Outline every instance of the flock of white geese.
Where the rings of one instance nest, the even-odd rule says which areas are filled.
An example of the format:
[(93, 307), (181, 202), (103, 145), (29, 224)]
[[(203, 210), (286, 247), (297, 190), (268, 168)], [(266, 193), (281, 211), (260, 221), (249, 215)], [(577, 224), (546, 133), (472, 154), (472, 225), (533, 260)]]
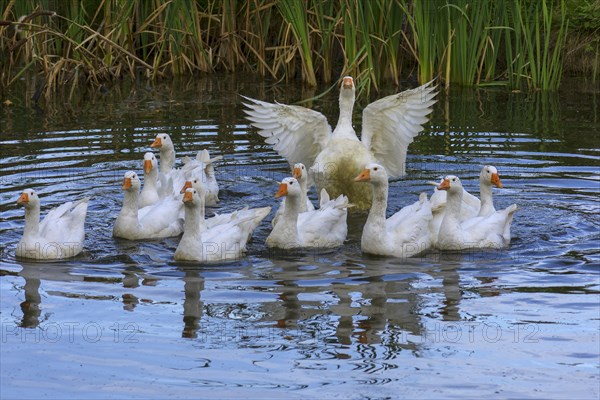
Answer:
[[(340, 111), (338, 123), (333, 131), (322, 113), (302, 107), (266, 102), (244, 97), (248, 120), (274, 149), (292, 165), (292, 176), (283, 179), (274, 197), (283, 198), (272, 222), (272, 229), (266, 240), (266, 246), (285, 249), (300, 248), (331, 248), (343, 245), (347, 235), (347, 214), (349, 208), (370, 209), (360, 240), (362, 251), (370, 254), (398, 257), (412, 257), (429, 249), (458, 250), (507, 247), (511, 238), (510, 229), (516, 204), (501, 210), (494, 209), (491, 186), (502, 187), (497, 169), (487, 164), (480, 172), (480, 198), (468, 193), (457, 176), (449, 175), (436, 183), (432, 196), (422, 193), (416, 201), (387, 218), (388, 178), (404, 175), (407, 148), (427, 121), (436, 94), (431, 83), (377, 100), (363, 109), (361, 141), (352, 127), (352, 114), (355, 98), (355, 87), (352, 77), (343, 77), (339, 101)], [(205, 206), (217, 206), (219, 190), (214, 165), (221, 157), (211, 158), (207, 150), (200, 151), (195, 158), (184, 157), (178, 169), (174, 145), (168, 134), (158, 134), (151, 147), (159, 150), (160, 164), (153, 152), (145, 153), (143, 164), (143, 188), (138, 172), (125, 172), (122, 187), (124, 195), (122, 208), (113, 225), (113, 236), (130, 240), (156, 239), (181, 236), (173, 259), (205, 263), (233, 260), (242, 257), (253, 232), (270, 212), (271, 207), (241, 209), (231, 213), (205, 218)], [(40, 222), (40, 200), (34, 189), (25, 189), (16, 203), (25, 208), (24, 232), (16, 250), (17, 257), (38, 260), (57, 260), (76, 256), (84, 248), (84, 226), (89, 198), (63, 204), (53, 209)], [(313, 205), (306, 194), (313, 183), (319, 196), (318, 208)]]

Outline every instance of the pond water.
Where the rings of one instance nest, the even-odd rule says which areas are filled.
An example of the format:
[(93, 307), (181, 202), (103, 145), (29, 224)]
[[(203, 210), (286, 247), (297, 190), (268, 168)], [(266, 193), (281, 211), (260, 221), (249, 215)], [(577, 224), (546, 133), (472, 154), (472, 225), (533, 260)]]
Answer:
[[(274, 209), (258, 229), (244, 259), (221, 265), (180, 264), (172, 261), (178, 238), (139, 242), (112, 239), (111, 228), (122, 201), (121, 181), (125, 170), (142, 170), (142, 158), (157, 132), (171, 133), (179, 156), (192, 155), (202, 147), (225, 157), (216, 167), (221, 189), (219, 212), (244, 207), (276, 206), (277, 182), (289, 174), (287, 163), (266, 145), (244, 120), (239, 95), (291, 103), (321, 93), (326, 87), (308, 90), (301, 86), (226, 75), (174, 83), (124, 84), (78, 99), (76, 106), (57, 101), (43, 109), (31, 106), (27, 90), (2, 95), (13, 104), (0, 106), (1, 155), (0, 222), (1, 247), (0, 274), (1, 372), (0, 395), (4, 398), (282, 398), (407, 398), (472, 397), (598, 398), (600, 394), (600, 218), (600, 90), (585, 82), (566, 83), (559, 94), (510, 93), (502, 89), (442, 91), (427, 128), (408, 149), (407, 176), (390, 183), (389, 214), (414, 201), (420, 192), (433, 190), (425, 183), (448, 173), (459, 175), (468, 190), (478, 193), (478, 173), (484, 163), (497, 166), (505, 188), (494, 190), (496, 208), (518, 203), (510, 249), (499, 251), (455, 253), (430, 252), (412, 259), (375, 258), (360, 254), (360, 234), (367, 214), (353, 213), (349, 216), (349, 235), (344, 247), (326, 252), (272, 252), (264, 246)], [(36, 188), (42, 200), (42, 213), (66, 200), (90, 195), (85, 252), (72, 260), (50, 263), (29, 263), (15, 259), (15, 248), (24, 228), (23, 210), (15, 205), (23, 188)], [(307, 105), (325, 113), (333, 124), (337, 119), (337, 89)], [(355, 109), (356, 128), (360, 131), (360, 111), (367, 102), (363, 97)]]

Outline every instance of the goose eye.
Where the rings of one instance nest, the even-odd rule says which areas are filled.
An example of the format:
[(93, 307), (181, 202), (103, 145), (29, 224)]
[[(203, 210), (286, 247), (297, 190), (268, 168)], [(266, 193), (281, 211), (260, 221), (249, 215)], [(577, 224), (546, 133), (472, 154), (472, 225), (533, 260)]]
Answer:
[(376, 167), (375, 166), (374, 171), (377, 171), (378, 169), (378, 167)]
[(293, 185), (294, 182), (291, 182), (288, 184)]

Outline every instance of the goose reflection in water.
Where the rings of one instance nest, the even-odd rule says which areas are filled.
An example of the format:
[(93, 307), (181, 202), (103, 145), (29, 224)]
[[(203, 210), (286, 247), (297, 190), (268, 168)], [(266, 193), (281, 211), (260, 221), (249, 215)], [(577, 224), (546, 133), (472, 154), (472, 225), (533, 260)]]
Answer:
[[(23, 315), (19, 327), (26, 328), (37, 328), (41, 322), (48, 320), (50, 314), (42, 316), (42, 296), (40, 292), (40, 288), (42, 281), (57, 281), (61, 282), (84, 281), (83, 277), (70, 274), (70, 267), (59, 263), (53, 263), (45, 264), (24, 262), (19, 264), (22, 268), (18, 275), (22, 277), (25, 282), (23, 288), (25, 300), (19, 304)], [(71, 296), (69, 293), (53, 291), (47, 294), (60, 295), (67, 297)]]
[[(231, 309), (244, 309), (255, 317), (252, 322), (273, 330), (272, 334), (284, 336), (300, 335), (304, 338), (318, 340), (333, 336), (341, 345), (384, 343), (416, 351), (417, 344), (407, 340), (407, 337), (422, 337), (428, 333), (423, 320), (423, 315), (438, 314), (444, 321), (461, 321), (460, 304), (462, 296), (457, 269), (465, 260), (455, 259), (453, 263), (442, 265), (433, 263), (424, 269), (421, 261), (369, 257), (361, 263), (350, 260), (337, 261), (325, 258), (315, 260), (308, 255), (288, 261), (284, 258), (269, 261), (260, 267), (261, 273), (267, 273), (272, 284), (270, 292), (276, 301), (263, 301), (253, 305), (231, 301), (226, 305), (201, 300), (205, 285), (204, 270), (194, 265), (177, 267), (177, 274), (183, 282), (182, 338), (196, 339), (210, 333), (207, 329), (215, 324), (216, 320), (245, 325), (244, 318), (232, 317)], [(74, 274), (68, 266), (29, 264), (22, 264), (22, 270), (19, 274), (24, 280), (25, 301), (20, 304), (23, 316), (19, 326), (26, 328), (35, 328), (39, 325), (42, 314), (40, 287), (43, 280), (68, 282), (75, 281), (94, 281), (113, 285), (117, 284), (128, 290), (121, 296), (124, 310), (134, 312), (140, 302), (151, 304), (156, 302), (140, 297), (140, 288), (156, 286), (161, 279), (141, 266), (129, 266), (121, 271), (122, 278), (87, 277)], [(431, 310), (418, 287), (428, 280), (440, 281), (440, 287), (434, 290), (443, 296)], [(63, 291), (47, 291), (48, 295), (72, 298), (87, 296)], [(235, 271), (242, 272), (243, 279), (254, 280), (256, 271), (242, 268)], [(114, 300), (114, 296), (103, 296), (94, 300)]]
[[(300, 339), (317, 340), (335, 336), (338, 343), (344, 345), (359, 344), (378, 344), (400, 335), (404, 338), (409, 336), (420, 337), (426, 334), (422, 317), (429, 312), (440, 313), (444, 321), (460, 321), (461, 290), (458, 285), (459, 276), (455, 267), (445, 267), (433, 266), (424, 270), (421, 264), (403, 260), (372, 258), (365, 264), (348, 261), (337, 263), (331, 260), (315, 262), (307, 257), (306, 261), (278, 259), (268, 266), (261, 266), (262, 273), (267, 273), (272, 284), (269, 293), (273, 295), (276, 301), (264, 301), (251, 311), (256, 319), (251, 322), (267, 328), (275, 335), (290, 338), (296, 336)], [(184, 331), (182, 336), (196, 338), (199, 330), (205, 333), (203, 329), (217, 319), (244, 325), (243, 318), (231, 316), (231, 310), (251, 308), (248, 303), (230, 304), (226, 307), (219, 303), (200, 302), (201, 293), (204, 289), (204, 280), (198, 270), (189, 269), (185, 271)], [(436, 310), (423, 310), (424, 300), (420, 291), (415, 289), (423, 279), (441, 281), (440, 293), (445, 297)], [(416, 344), (399, 340), (401, 346), (415, 351)], [(253, 275), (244, 277), (253, 280)], [(207, 308), (204, 317), (202, 308)]]
[(205, 285), (205, 281), (198, 269), (191, 267), (181, 269), (185, 274), (183, 278), (184, 284), (184, 289), (185, 297), (183, 305), (183, 318), (184, 326), (182, 332), (182, 338), (197, 338), (201, 322), (203, 306), (201, 299), (201, 293), (204, 289)]
[(24, 264), (20, 275), (25, 279), (24, 290), (25, 300), (20, 305), (23, 315), (22, 321), (19, 326), (23, 328), (36, 328), (40, 322), (39, 320), (41, 313), (40, 305), (41, 301), (41, 296), (39, 292), (41, 282), (39, 268), (34, 264)]

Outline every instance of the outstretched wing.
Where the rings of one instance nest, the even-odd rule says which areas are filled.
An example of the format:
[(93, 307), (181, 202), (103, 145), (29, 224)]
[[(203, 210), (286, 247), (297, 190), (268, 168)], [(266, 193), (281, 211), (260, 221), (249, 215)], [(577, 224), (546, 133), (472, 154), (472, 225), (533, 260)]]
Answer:
[(428, 121), (427, 115), (432, 111), (431, 106), (437, 101), (432, 99), (436, 96), (435, 86), (431, 86), (431, 81), (422, 86), (393, 95), (385, 97), (370, 104), (363, 111), (362, 142), (375, 156), (378, 162), (382, 164), (390, 176), (397, 177), (405, 174), (405, 164), (408, 145), (412, 142), (414, 137), (423, 129), (422, 125)]
[(248, 102), (243, 104), (247, 107), (245, 111), (247, 118), (254, 127), (258, 129), (258, 133), (265, 138), (265, 142), (272, 145), (274, 149), (292, 165), (301, 162), (308, 167), (313, 165), (315, 159), (328, 142), (331, 134), (331, 128), (323, 114), (300, 106), (293, 106), (277, 103), (270, 103), (242, 96)]

